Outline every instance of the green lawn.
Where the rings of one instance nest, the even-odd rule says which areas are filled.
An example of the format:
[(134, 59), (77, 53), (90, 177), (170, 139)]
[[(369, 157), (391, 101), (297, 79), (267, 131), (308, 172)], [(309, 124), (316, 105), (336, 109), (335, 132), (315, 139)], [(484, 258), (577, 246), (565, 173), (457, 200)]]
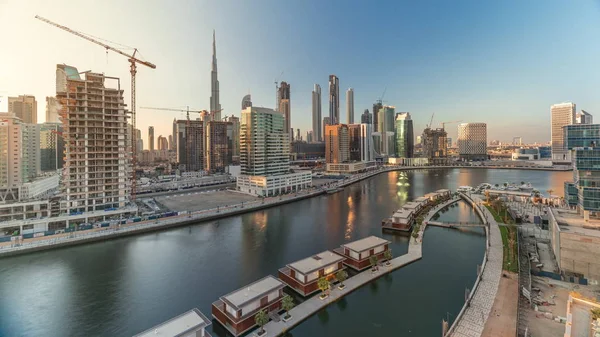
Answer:
[[(503, 246), (503, 269), (509, 271), (513, 272), (518, 273), (518, 247), (516, 239), (517, 231), (514, 226), (499, 226), (502, 238)], [(493, 216), (495, 220), (499, 223), (504, 223), (504, 220), (496, 212), (491, 206), (487, 205), (486, 206)], [(509, 238), (510, 236), (514, 237), (514, 241), (510, 248), (509, 246)], [(512, 219), (508, 218), (509, 222), (512, 222)]]

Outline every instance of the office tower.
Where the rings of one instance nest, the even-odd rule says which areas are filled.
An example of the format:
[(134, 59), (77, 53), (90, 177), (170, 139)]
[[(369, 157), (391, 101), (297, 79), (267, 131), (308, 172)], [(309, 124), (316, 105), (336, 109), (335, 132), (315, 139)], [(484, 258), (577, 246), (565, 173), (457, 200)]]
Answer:
[(232, 131), (231, 138), (232, 145), (231, 146), (232, 163), (239, 163), (240, 149), (240, 121), (239, 117), (229, 116), (227, 121), (230, 122)]
[(219, 85), (217, 68), (216, 45), (216, 41), (215, 32), (213, 29), (213, 51), (211, 69), (211, 85), (210, 108), (210, 112), (213, 116), (213, 120), (217, 121), (221, 121), (221, 107), (219, 97)]
[(17, 97), (8, 97), (8, 112), (14, 116), (20, 119), (22, 123), (29, 124), (37, 124), (37, 102), (34, 96), (26, 95), (21, 95)]
[(312, 181), (312, 172), (303, 171), (296, 173), (290, 173), (290, 135), (284, 127), (284, 118), (281, 113), (267, 108), (249, 107), (242, 111), (240, 134), (240, 152), (241, 174), (237, 179), (237, 189), (242, 192), (262, 196), (270, 196), (297, 191), (310, 186)]
[(570, 162), (570, 152), (564, 148), (564, 140), (563, 127), (567, 125), (575, 124), (576, 118), (576, 104), (570, 102), (551, 105), (551, 135), (552, 157), (552, 161), (563, 162)]
[(174, 118), (172, 125), (172, 136), (173, 142), (169, 143), (171, 144), (171, 150), (176, 151), (177, 149), (178, 134), (177, 133), (177, 120)]
[(378, 109), (378, 133), (377, 133), (380, 137), (380, 143), (379, 147), (380, 155), (395, 156), (395, 126), (394, 120), (395, 118), (395, 107), (391, 106), (384, 106)]
[(22, 137), (21, 120), (10, 113), (0, 113), (0, 188), (8, 188), (19, 187), (22, 183)]
[(372, 124), (362, 123), (360, 126), (361, 140), (360, 144), (361, 150), (361, 161), (365, 162), (369, 162), (374, 160), (374, 152), (372, 132)]
[(322, 137), (322, 141), (324, 141), (325, 135), (325, 129), (327, 125), (331, 125), (330, 117), (323, 117), (322, 131), (323, 133)]
[(325, 143), (326, 149), (325, 153), (326, 159), (326, 163), (332, 163), (336, 164), (348, 162), (350, 158), (349, 145), (349, 129), (347, 124), (337, 124), (335, 125), (327, 125), (325, 128)]
[(570, 157), (573, 159), (573, 182), (564, 182), (564, 189), (565, 199), (569, 205), (577, 207), (579, 213), (583, 215), (585, 220), (589, 220), (590, 212), (597, 214), (600, 210), (600, 169), (597, 164), (600, 160), (600, 124), (576, 124), (565, 126), (563, 130), (563, 137), (565, 149), (572, 152)]
[(580, 112), (576, 114), (576, 124), (593, 124), (593, 116), (584, 110), (581, 110)]
[(136, 142), (136, 152), (138, 155), (142, 153), (143, 151), (143, 141), (141, 133), (141, 130), (137, 129), (135, 129), (134, 141)]
[[(119, 79), (92, 72), (85, 72), (85, 78), (81, 78), (76, 68), (65, 65), (57, 65), (56, 77), (57, 91), (56, 96), (61, 107), (60, 114), (63, 119), (63, 136), (65, 143), (65, 161), (61, 185), (65, 198), (63, 207), (68, 213), (100, 210), (125, 206), (130, 196), (131, 166), (131, 153), (128, 145), (131, 132), (127, 122), (128, 118)], [(108, 83), (115, 85), (109, 87)]]
[(302, 139), (299, 127), (297, 130), (296, 128), (296, 141), (301, 141)]
[(349, 161), (353, 162), (357, 162), (362, 160), (361, 145), (361, 124), (348, 124), (348, 142), (349, 142), (348, 146), (349, 152)]
[[(291, 113), (290, 90), (290, 85), (286, 82), (281, 82), (279, 89), (279, 112), (283, 114), (284, 118), (284, 130), (291, 130)], [(290, 135), (290, 141), (294, 140), (293, 139), (293, 130)]]
[(319, 84), (315, 84), (312, 93), (312, 129), (315, 142), (322, 142), (322, 137), (324, 130), (322, 127), (322, 113), (321, 88)]
[(252, 104), (251, 95), (249, 94), (243, 97), (241, 104), (241, 109), (243, 110), (247, 108), (248, 107), (252, 107)]
[(461, 159), (470, 160), (487, 160), (487, 127), (486, 123), (462, 123), (458, 125), (458, 136), (457, 140), (458, 148), (458, 152)]
[(313, 131), (311, 130), (312, 131), (307, 131), (306, 137), (306, 141), (307, 143), (311, 143), (315, 142), (314, 139), (313, 135)]
[(21, 124), (22, 146), (22, 182), (25, 183), (33, 181), (41, 173), (40, 152), (40, 124), (26, 124)]
[(61, 123), (52, 123), (48, 122), (40, 125), (40, 158), (41, 166), (40, 168), (42, 172), (55, 172), (58, 170), (63, 168), (64, 164), (64, 141), (62, 135), (63, 129)]
[(204, 133), (204, 122), (196, 120), (177, 120), (176, 123), (177, 146), (176, 153), (176, 159), (179, 164), (180, 171), (181, 170), (189, 172), (194, 171), (200, 171), (204, 169), (204, 144), (205, 140)]
[(444, 129), (438, 128), (437, 129), (425, 128), (422, 135), (423, 157), (430, 159), (429, 160), (430, 164), (441, 164), (447, 162), (447, 133)]
[(354, 124), (354, 93), (353, 88), (349, 88), (346, 93), (346, 114), (347, 124)]
[(208, 121), (206, 124), (206, 139), (205, 170), (212, 173), (219, 172), (225, 172), (226, 168), (231, 162), (231, 150), (230, 139), (228, 136), (228, 128), (231, 135), (232, 130), (231, 123), (223, 121)]
[(373, 115), (369, 112), (368, 108), (367, 110), (366, 108), (361, 116), (361, 124), (373, 124)]
[(339, 81), (338, 77), (334, 75), (329, 75), (329, 116), (331, 125), (340, 124), (339, 113)]
[(168, 135), (168, 139), (167, 137), (168, 143), (168, 150), (172, 150), (173, 144), (173, 137), (172, 135)]
[[(447, 137), (447, 148), (451, 148), (452, 146), (452, 139), (451, 137)], [(420, 140), (419, 136), (418, 139), (419, 140)]]
[(159, 135), (158, 139), (157, 137), (157, 142), (158, 150), (161, 151), (167, 151), (168, 149), (168, 142), (167, 138), (162, 136), (163, 135)]
[(46, 97), (46, 123), (61, 123), (58, 112), (60, 108), (58, 103), (57, 98), (49, 96), (51, 97)]
[(397, 158), (413, 158), (414, 144), (414, 138), (413, 125), (410, 114), (409, 112), (396, 113), (395, 126), (395, 154)]
[(152, 151), (155, 149), (154, 146), (154, 128), (153, 126), (149, 126), (148, 131), (148, 150)]
[(379, 121), (379, 110), (384, 107), (381, 101), (377, 101), (377, 102), (373, 104), (372, 115), (373, 132), (380, 132), (379, 127), (378, 129)]

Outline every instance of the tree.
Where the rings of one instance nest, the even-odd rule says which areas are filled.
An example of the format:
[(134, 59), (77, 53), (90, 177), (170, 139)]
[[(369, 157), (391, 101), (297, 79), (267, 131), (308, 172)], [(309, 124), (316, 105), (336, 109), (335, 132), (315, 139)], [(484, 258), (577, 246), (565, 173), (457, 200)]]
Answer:
[(262, 310), (260, 310), (255, 316), (255, 320), (256, 324), (260, 327), (259, 335), (261, 335), (265, 333), (264, 329), (264, 325), (268, 324), (269, 318), (265, 309)]
[(376, 255), (371, 255), (369, 259), (371, 266), (373, 270), (376, 270), (376, 268), (378, 260)]
[(391, 259), (392, 259), (392, 253), (391, 249), (389, 249), (384, 252), (384, 257), (387, 261), (387, 264), (389, 264)]
[(521, 186), (524, 185), (526, 184), (524, 183), (526, 182), (522, 181), (520, 182)]
[(595, 320), (600, 319), (600, 308), (594, 308), (596, 309), (591, 309), (592, 319)]
[(321, 295), (323, 299), (324, 298), (327, 296), (323, 296), (323, 294), (326, 295), (326, 291), (329, 290), (330, 285), (329, 284), (328, 280), (324, 277), (322, 277), (318, 279), (318, 285), (319, 289), (324, 293)]
[(288, 319), (290, 318), (289, 312), (294, 306), (294, 302), (291, 296), (286, 294), (283, 298), (282, 301), (282, 307), (286, 312), (285, 318)]
[(499, 187), (499, 184), (497, 184), (493, 185), (497, 188)]
[(343, 283), (347, 278), (348, 276), (347, 272), (344, 270), (339, 270), (335, 275), (336, 279), (340, 282), (340, 287), (345, 287)]

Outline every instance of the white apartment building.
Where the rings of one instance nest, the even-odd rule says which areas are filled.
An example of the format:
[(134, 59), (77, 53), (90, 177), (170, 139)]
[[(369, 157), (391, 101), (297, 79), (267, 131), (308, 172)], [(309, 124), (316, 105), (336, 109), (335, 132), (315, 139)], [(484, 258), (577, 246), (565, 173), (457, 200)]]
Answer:
[(487, 127), (486, 123), (462, 123), (458, 125), (458, 137), (457, 141), (458, 147), (458, 151), (460, 158), (467, 160), (487, 160)]
[(20, 120), (12, 115), (7, 113), (2, 113), (0, 116), (0, 188), (8, 189), (20, 186), (22, 183), (22, 133)]
[(241, 174), (237, 180), (237, 189), (242, 192), (262, 196), (270, 196), (299, 190), (310, 186), (312, 182), (311, 172), (290, 173), (289, 154), (290, 154), (289, 135), (284, 129), (284, 118), (283, 114), (267, 108), (253, 107), (248, 107), (242, 111), (240, 131), (240, 152)]
[(40, 147), (40, 124), (21, 124), (22, 140), (22, 182), (28, 182), (33, 181), (41, 172)]
[(556, 104), (551, 106), (551, 136), (552, 160), (556, 162), (571, 162), (570, 151), (564, 148), (564, 134), (563, 127), (567, 125), (575, 124), (576, 120), (576, 104), (571, 102)]
[[(131, 150), (128, 146), (128, 138), (131, 132), (128, 127), (128, 120), (119, 79), (92, 72), (85, 72), (85, 77), (81, 78), (77, 68), (65, 65), (57, 65), (56, 76), (56, 97), (61, 107), (59, 113), (63, 123), (63, 135), (65, 143), (65, 160), (62, 180), (62, 190), (64, 197), (60, 208), (69, 213), (87, 212), (125, 207), (129, 199), (131, 188)], [(110, 81), (113, 87), (105, 86)]]
[(362, 123), (360, 126), (360, 132), (361, 136), (360, 138), (361, 142), (360, 147), (361, 145), (361, 161), (366, 162), (370, 162), (375, 160), (373, 141), (372, 132), (373, 134), (373, 128), (372, 124), (368, 124)]

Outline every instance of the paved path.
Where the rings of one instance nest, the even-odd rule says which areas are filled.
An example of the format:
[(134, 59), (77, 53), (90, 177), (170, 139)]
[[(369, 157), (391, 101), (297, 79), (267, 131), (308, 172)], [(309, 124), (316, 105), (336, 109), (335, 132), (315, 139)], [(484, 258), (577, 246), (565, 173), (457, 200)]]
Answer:
[[(394, 270), (418, 260), (422, 258), (422, 240), (426, 225), (426, 220), (429, 219), (442, 208), (454, 202), (458, 201), (458, 199), (452, 199), (441, 204), (429, 211), (424, 220), (419, 232), (419, 238), (416, 240), (411, 238), (409, 244), (408, 253), (396, 258), (392, 259), (390, 267), (384, 265), (379, 267), (379, 271), (373, 273), (370, 268), (348, 279), (344, 283), (346, 287), (342, 290), (338, 289), (337, 286), (333, 287), (330, 294), (325, 300), (321, 300), (318, 294), (294, 307), (290, 312), (292, 319), (287, 322), (280, 320), (279, 322), (271, 321), (264, 327), (267, 332), (266, 337), (270, 337), (279, 336), (313, 315), (323, 308), (335, 302), (353, 291), (366, 284)], [(258, 331), (257, 327), (254, 332), (249, 336), (254, 336)]]
[[(503, 247), (499, 227), (490, 212), (485, 207), (481, 207), (490, 224), (489, 238), (490, 246), (488, 250), (488, 260), (485, 266), (481, 280), (477, 283), (473, 294), (470, 301), (470, 305), (462, 310), (450, 331), (449, 337), (477, 337), (482, 336), (485, 324), (495, 300), (502, 271)], [(473, 200), (477, 203), (482, 201), (478, 198), (472, 196)]]

